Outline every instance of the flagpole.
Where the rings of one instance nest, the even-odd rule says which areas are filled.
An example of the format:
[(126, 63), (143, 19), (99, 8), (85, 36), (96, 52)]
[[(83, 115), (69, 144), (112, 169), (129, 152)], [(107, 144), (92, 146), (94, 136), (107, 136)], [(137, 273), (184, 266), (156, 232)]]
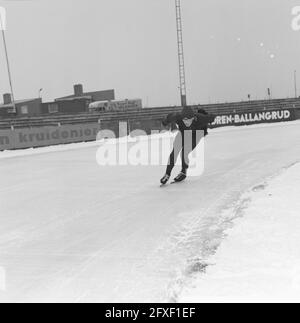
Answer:
[(11, 72), (10, 66), (8, 53), (6, 40), (4, 26), (1, 15), (0, 16), (0, 28), (2, 32), (2, 35), (4, 47), (6, 60), (7, 65), (8, 75), (10, 87), (12, 101), (13, 107), (13, 113), (16, 113), (15, 99), (14, 96), (13, 86)]
[(294, 82), (295, 94), (295, 98), (299, 97), (298, 96), (297, 85), (297, 72), (295, 69), (294, 74)]

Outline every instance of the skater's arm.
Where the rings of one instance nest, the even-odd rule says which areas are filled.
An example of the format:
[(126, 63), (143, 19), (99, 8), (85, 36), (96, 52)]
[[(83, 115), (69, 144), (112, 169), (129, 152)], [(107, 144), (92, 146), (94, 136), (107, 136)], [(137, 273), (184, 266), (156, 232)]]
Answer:
[(213, 123), (216, 117), (215, 115), (211, 114), (205, 114), (199, 113), (197, 114), (196, 115), (196, 116), (198, 120), (198, 122), (204, 125), (205, 124), (207, 125)]
[(179, 114), (177, 113), (172, 113), (168, 115), (162, 122), (163, 126), (167, 127), (168, 126), (173, 123), (176, 123), (177, 122), (179, 118)]
[(208, 112), (205, 110), (201, 108), (198, 108), (198, 114), (201, 114), (208, 115)]

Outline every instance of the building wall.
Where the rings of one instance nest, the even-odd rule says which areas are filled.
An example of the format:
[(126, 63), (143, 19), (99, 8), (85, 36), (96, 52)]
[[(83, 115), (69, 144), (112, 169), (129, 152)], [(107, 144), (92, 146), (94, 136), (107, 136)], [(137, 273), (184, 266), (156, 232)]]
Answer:
[(110, 101), (115, 100), (115, 91), (113, 90), (108, 90), (104, 91), (90, 92), (83, 94), (87, 96), (92, 96), (92, 101)]
[(41, 108), (41, 114), (44, 115), (49, 113), (49, 105), (52, 103), (42, 103)]
[(87, 100), (73, 100), (71, 101), (61, 101), (57, 102), (58, 104), (59, 109), (59, 113), (68, 114), (84, 112), (87, 112), (88, 110), (88, 104), (89, 104)]
[[(68, 114), (72, 115), (73, 114), (87, 112), (90, 101), (85, 99), (78, 99), (76, 100), (69, 100), (52, 102), (44, 103), (42, 104), (41, 113), (44, 114)], [(58, 111), (54, 112), (54, 107), (56, 106)], [(52, 112), (50, 112), (51, 106), (52, 108)]]
[(0, 109), (0, 116), (5, 117), (34, 117), (38, 116), (42, 114), (42, 100), (40, 99), (33, 99), (35, 100), (20, 102), (16, 102), (15, 107), (16, 105), (16, 113), (12, 113), (8, 111), (12, 109), (12, 107), (5, 107)]
[[(18, 103), (16, 105), (16, 113), (18, 117), (32, 117), (41, 115), (41, 111), (42, 100), (40, 99), (35, 99), (37, 100), (28, 101), (30, 102)], [(21, 112), (24, 112), (24, 109), (27, 109), (28, 113), (26, 114)]]
[(5, 117), (14, 116), (14, 115), (8, 112), (9, 108), (2, 108), (4, 107), (0, 108), (0, 117)]

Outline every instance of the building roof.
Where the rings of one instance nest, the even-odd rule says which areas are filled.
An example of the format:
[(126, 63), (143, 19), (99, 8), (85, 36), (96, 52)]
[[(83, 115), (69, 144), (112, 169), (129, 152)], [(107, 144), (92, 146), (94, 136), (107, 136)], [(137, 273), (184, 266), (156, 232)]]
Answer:
[[(33, 99), (27, 99), (19, 100), (15, 100), (14, 103), (19, 105), (20, 104), (32, 102), (38, 100), (42, 100), (39, 98), (35, 98)], [(0, 104), (0, 108), (8, 108), (13, 107), (13, 103), (7, 104), (2, 104), (4, 103)]]
[(115, 98), (115, 91), (114, 89), (111, 89), (107, 90), (98, 91), (88, 92), (84, 92), (82, 96), (77, 98), (75, 94), (59, 98), (58, 98), (54, 101), (59, 101), (69, 99), (74, 99), (78, 98), (87, 97), (93, 100), (94, 101), (107, 101), (114, 100)]
[(88, 96), (84, 95), (85, 96), (78, 96), (80, 97), (76, 96), (78, 97), (74, 96), (66, 97), (55, 99), (56, 102), (65, 101), (83, 100), (92, 100), (92, 96)]

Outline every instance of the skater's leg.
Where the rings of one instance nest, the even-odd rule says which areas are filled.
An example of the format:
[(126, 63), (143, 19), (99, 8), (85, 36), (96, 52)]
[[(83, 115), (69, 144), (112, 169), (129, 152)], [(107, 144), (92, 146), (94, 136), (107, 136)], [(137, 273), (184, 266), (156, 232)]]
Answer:
[(181, 152), (181, 156), (182, 166), (181, 173), (185, 174), (186, 175), (189, 165), (189, 155), (193, 150), (195, 148), (195, 144), (193, 140), (193, 132), (191, 131), (185, 131), (184, 134), (183, 143), (183, 147)]
[(174, 181), (177, 182), (181, 182), (185, 180), (187, 176), (187, 170), (189, 166), (189, 155), (193, 148), (192, 131), (185, 131), (183, 141), (181, 153), (181, 157), (182, 167), (181, 171), (177, 177), (175, 177)]
[(173, 169), (175, 165), (175, 151), (174, 149), (170, 155), (169, 160), (167, 167), (166, 173), (169, 177), (170, 176)]
[(189, 167), (189, 155), (191, 151), (191, 149), (183, 148), (182, 153), (181, 151), (182, 167), (181, 172), (185, 174), (187, 174), (187, 171)]
[(185, 134), (184, 142), (181, 154), (182, 164), (182, 168), (181, 172), (186, 175), (189, 167), (189, 156), (196, 148), (200, 142), (203, 137), (203, 133), (202, 131), (195, 133), (190, 132), (186, 131)]
[(182, 163), (182, 167), (181, 171), (178, 176), (173, 180), (176, 182), (180, 182), (184, 181), (187, 177), (187, 171), (189, 167), (189, 154), (193, 151), (196, 146), (193, 145), (192, 147), (183, 147), (181, 154)]
[(172, 171), (175, 165), (180, 152), (182, 149), (183, 142), (182, 141), (182, 136), (180, 132), (179, 132), (176, 137), (174, 143), (174, 147), (172, 152), (170, 155), (167, 168), (166, 173), (162, 179), (161, 180), (161, 184), (164, 185), (169, 181), (171, 174)]
[(169, 158), (168, 164), (166, 172), (167, 175), (170, 176), (172, 171), (175, 166), (176, 162), (181, 150), (182, 150), (182, 136), (180, 132), (179, 132), (176, 137), (174, 143), (174, 148)]

